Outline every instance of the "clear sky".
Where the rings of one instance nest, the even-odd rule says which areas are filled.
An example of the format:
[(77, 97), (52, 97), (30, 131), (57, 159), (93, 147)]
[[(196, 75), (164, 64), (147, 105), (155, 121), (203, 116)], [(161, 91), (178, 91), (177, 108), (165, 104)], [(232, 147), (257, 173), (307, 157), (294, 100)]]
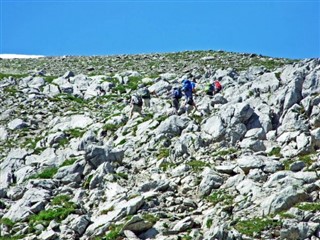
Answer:
[(105, 55), (173, 52), (189, 50), (221, 50), (245, 53), (255, 53), (273, 57), (296, 58), (294, 59), (320, 57), (320, 0), (283, 1), (279, 0), (231, 1), (232, 0), (219, 1), (209, 0), (205, 1), (149, 0), (112, 1), (108, 0), (77, 1), (65, 0), (0, 0), (1, 5), (0, 53), (33, 54), (50, 56), (67, 55)]

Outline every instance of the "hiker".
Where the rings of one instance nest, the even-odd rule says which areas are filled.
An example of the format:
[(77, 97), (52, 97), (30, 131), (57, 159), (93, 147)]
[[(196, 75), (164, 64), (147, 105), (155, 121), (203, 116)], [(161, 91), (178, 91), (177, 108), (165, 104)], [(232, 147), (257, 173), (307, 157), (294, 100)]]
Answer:
[(185, 79), (182, 82), (182, 86), (181, 90), (184, 92), (186, 101), (184, 105), (184, 107), (187, 111), (186, 106), (188, 105), (193, 106), (197, 111), (197, 107), (193, 99), (192, 85), (190, 81), (191, 80)]
[(215, 91), (215, 87), (214, 82), (209, 82), (211, 83), (207, 84), (206, 88), (205, 86), (205, 91), (206, 95), (213, 96)]
[(180, 107), (179, 101), (182, 97), (183, 96), (182, 91), (180, 87), (174, 87), (171, 94), (172, 103), (171, 101), (172, 106), (174, 109), (174, 114), (178, 114), (178, 111)]
[(214, 93), (216, 94), (220, 92), (222, 88), (222, 86), (220, 82), (222, 78), (220, 76), (217, 81), (216, 79), (214, 82), (214, 89), (215, 87)]
[(131, 119), (133, 115), (134, 112), (138, 112), (142, 117), (142, 107), (143, 103), (142, 98), (139, 94), (135, 94), (131, 96), (130, 104), (131, 106), (130, 114), (129, 118)]
[(140, 96), (142, 97), (143, 104), (143, 108), (146, 109), (146, 108), (150, 108), (151, 93), (150, 92), (148, 88), (143, 84), (139, 84), (139, 91), (138, 91)]

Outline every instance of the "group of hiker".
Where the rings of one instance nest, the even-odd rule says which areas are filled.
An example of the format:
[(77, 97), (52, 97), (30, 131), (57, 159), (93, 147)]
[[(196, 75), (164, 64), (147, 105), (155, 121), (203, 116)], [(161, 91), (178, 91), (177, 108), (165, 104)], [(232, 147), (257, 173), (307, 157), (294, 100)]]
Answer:
[[(180, 100), (184, 95), (185, 101), (182, 108), (186, 111), (187, 107), (190, 106), (197, 110), (197, 106), (194, 100), (194, 95), (197, 91), (197, 82), (195, 77), (189, 80), (190, 76), (189, 78), (184, 78), (181, 83), (181, 86), (176, 86), (171, 89), (171, 92), (168, 93), (168, 97), (170, 97), (172, 106), (174, 111), (174, 114), (178, 114), (180, 107)], [(140, 84), (137, 93), (131, 96), (130, 105), (131, 105), (130, 116), (128, 117), (132, 118), (134, 111), (142, 115), (142, 107), (149, 108), (150, 106), (151, 95), (157, 93), (153, 92), (151, 93), (147, 87), (143, 84)], [(222, 88), (222, 86), (220, 82), (221, 78), (208, 83), (204, 90), (206, 95), (211, 96), (220, 92)]]

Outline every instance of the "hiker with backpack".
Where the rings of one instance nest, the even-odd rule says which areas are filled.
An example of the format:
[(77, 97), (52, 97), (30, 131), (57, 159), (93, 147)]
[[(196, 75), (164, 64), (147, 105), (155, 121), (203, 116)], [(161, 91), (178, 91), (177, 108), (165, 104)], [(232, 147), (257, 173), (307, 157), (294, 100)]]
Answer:
[(131, 108), (129, 118), (131, 119), (133, 115), (134, 112), (138, 112), (142, 117), (142, 107), (143, 103), (142, 98), (139, 94), (135, 94), (131, 96), (131, 98), (130, 102)]
[(192, 85), (190, 80), (186, 79), (185, 78), (182, 82), (182, 86), (181, 90), (184, 92), (186, 101), (184, 105), (184, 108), (186, 109), (187, 105), (193, 106), (197, 111), (197, 107), (193, 99)]
[(171, 100), (172, 100), (171, 102), (172, 106), (174, 109), (174, 113), (177, 114), (178, 114), (178, 113), (180, 106), (179, 101), (182, 97), (183, 95), (182, 91), (180, 87), (174, 87), (171, 94)]
[(139, 90), (138, 91), (140, 96), (141, 96), (143, 103), (143, 107), (144, 109), (149, 108), (150, 108), (150, 106), (151, 94), (149, 90), (144, 84), (141, 84), (137, 87), (139, 87)]
[(223, 77), (219, 77), (217, 81), (216, 79), (214, 82), (214, 88), (215, 88), (214, 92), (215, 94), (219, 93), (222, 89), (222, 86), (220, 82), (222, 78)]
[(215, 92), (215, 87), (214, 82), (209, 82), (211, 83), (207, 84), (206, 88), (205, 86), (205, 91), (206, 95), (213, 96)]

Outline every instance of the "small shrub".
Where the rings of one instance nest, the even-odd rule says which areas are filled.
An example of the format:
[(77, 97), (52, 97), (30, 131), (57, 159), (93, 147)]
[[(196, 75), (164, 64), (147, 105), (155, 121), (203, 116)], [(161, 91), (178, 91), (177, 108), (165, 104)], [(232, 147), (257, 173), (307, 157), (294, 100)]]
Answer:
[(118, 145), (122, 145), (126, 143), (126, 139), (122, 139), (118, 144)]
[(226, 205), (231, 205), (233, 202), (233, 197), (225, 192), (226, 191), (220, 190), (218, 190), (216, 191), (210, 195), (206, 197), (207, 201), (211, 202), (214, 206), (215, 205), (220, 202), (222, 202)]
[(208, 166), (208, 164), (204, 162), (197, 160), (193, 160), (187, 163), (187, 165), (189, 165), (193, 170), (197, 172), (198, 171), (199, 171), (205, 167), (206, 166)]
[(213, 220), (211, 219), (207, 219), (206, 223), (206, 227), (208, 228), (212, 228), (211, 227), (213, 223)]
[(157, 159), (159, 160), (163, 158), (169, 157), (170, 152), (168, 148), (161, 148), (159, 151), (158, 156), (157, 154)]

